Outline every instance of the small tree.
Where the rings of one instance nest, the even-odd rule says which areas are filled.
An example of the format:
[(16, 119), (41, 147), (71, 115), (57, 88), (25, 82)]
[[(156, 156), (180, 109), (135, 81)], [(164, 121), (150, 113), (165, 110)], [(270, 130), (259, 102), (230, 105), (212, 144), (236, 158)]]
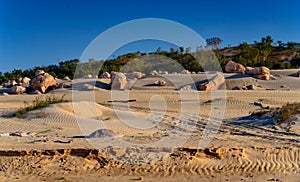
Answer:
[(213, 38), (206, 39), (206, 41), (207, 45), (208, 45), (214, 49), (218, 49), (219, 45), (224, 41), (218, 37), (211, 37)]

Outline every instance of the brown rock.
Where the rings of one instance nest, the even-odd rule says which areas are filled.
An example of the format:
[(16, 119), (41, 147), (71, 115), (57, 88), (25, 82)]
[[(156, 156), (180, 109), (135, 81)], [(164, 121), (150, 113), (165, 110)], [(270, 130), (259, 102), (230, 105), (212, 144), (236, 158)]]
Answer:
[(218, 90), (221, 86), (223, 83), (224, 85), (225, 80), (224, 76), (219, 72), (217, 72), (216, 75), (213, 76), (208, 82), (204, 83), (199, 86), (199, 90), (206, 91), (214, 90)]
[(240, 73), (244, 74), (246, 69), (245, 68), (242, 64), (237, 63), (233, 61), (229, 61), (226, 65), (225, 67), (225, 71), (228, 73)]
[(30, 87), (41, 92), (43, 94), (52, 89), (55, 89), (57, 84), (54, 78), (54, 77), (47, 73), (43, 73), (39, 74), (36, 71), (37, 76), (34, 77), (30, 82)]

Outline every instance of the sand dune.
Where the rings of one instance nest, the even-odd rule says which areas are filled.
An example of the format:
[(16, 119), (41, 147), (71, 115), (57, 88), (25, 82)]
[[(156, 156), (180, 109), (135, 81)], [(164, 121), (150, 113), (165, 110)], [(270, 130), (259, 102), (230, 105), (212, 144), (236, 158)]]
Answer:
[[(0, 136), (0, 181), (41, 181), (45, 180), (78, 181), (84, 180), (97, 181), (130, 181), (135, 180), (156, 181), (162, 178), (166, 181), (266, 181), (287, 180), (296, 182), (299, 178), (300, 131), (299, 118), (295, 122), (290, 131), (283, 127), (275, 125), (271, 118), (266, 116), (261, 118), (250, 117), (248, 113), (262, 109), (253, 102), (259, 102), (264, 106), (279, 107), (288, 102), (300, 102), (299, 78), (288, 76), (291, 72), (281, 71), (273, 71), (275, 80), (265, 81), (254, 79), (245, 75), (233, 74), (225, 74), (227, 89), (222, 91), (206, 92), (201, 92), (194, 90), (207, 76), (203, 74), (189, 75), (166, 75), (167, 87), (158, 87), (151, 84), (162, 77), (152, 76), (135, 82), (132, 90), (112, 93), (104, 88), (93, 91), (88, 91), (61, 89), (56, 90), (52, 93), (59, 97), (66, 93), (66, 99), (74, 101), (49, 106), (40, 110), (31, 111), (22, 118), (5, 117), (10, 113), (22, 107), (24, 101), (29, 103), (37, 96), (28, 95), (0, 96), (0, 133), (17, 132), (33, 132), (37, 135), (24, 137), (8, 136)], [(115, 137), (87, 137), (92, 133), (102, 129), (107, 129), (120, 134)], [(247, 85), (250, 84), (260, 85), (262, 89), (256, 90), (231, 90), (230, 87)], [(191, 91), (179, 91), (174, 89), (190, 84), (195, 84)], [(93, 81), (87, 80), (80, 80), (81, 84)], [(224, 115), (215, 115), (219, 111), (224, 111)], [(213, 140), (204, 145), (211, 135)], [(124, 99), (121, 94), (129, 94)]]

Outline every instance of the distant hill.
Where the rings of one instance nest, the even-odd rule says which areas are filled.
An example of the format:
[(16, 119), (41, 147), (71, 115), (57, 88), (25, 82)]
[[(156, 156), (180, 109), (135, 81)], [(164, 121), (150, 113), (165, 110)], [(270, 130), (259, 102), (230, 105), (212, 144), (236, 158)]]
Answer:
[[(207, 69), (214, 70), (217, 65), (212, 65), (211, 59), (217, 59), (223, 69), (229, 60), (240, 63), (244, 65), (253, 67), (258, 66), (265, 66), (271, 69), (279, 69), (300, 68), (300, 43), (292, 42), (284, 43), (280, 40), (274, 43), (271, 36), (266, 36), (259, 42), (255, 41), (255, 44), (249, 44), (245, 42), (237, 46), (222, 48), (224, 49), (218, 49), (218, 44), (223, 40), (215, 37), (210, 39), (206, 47), (197, 50), (197, 60), (195, 60), (195, 53), (189, 52), (191, 48), (180, 47), (178, 51), (172, 48), (168, 51), (164, 51), (159, 48), (155, 52), (147, 53), (135, 52), (122, 55), (114, 59), (109, 60), (91, 61), (82, 63), (77, 59), (64, 61), (54, 65), (44, 66), (36, 66), (30, 69), (22, 70), (15, 69), (10, 72), (0, 73), (0, 83), (6, 80), (15, 79), (22, 77), (33, 77), (35, 70), (42, 69), (49, 73), (55, 77), (60, 78), (68, 77), (73, 78), (76, 69), (76, 77), (82, 77), (90, 74), (95, 75), (99, 75), (105, 72), (118, 71), (127, 65), (123, 71), (129, 72), (132, 71), (143, 71), (148, 72), (152, 69), (157, 69), (157, 71), (166, 71), (180, 69), (170, 62), (170, 60), (180, 64), (180, 68), (196, 72), (203, 71), (203, 65)], [(151, 64), (147, 63), (153, 59), (153, 55), (160, 55), (160, 61)], [(134, 64), (127, 64), (133, 60), (135, 60)], [(167, 60), (165, 64), (162, 59)], [(217, 43), (213, 41), (217, 39)], [(201, 60), (201, 64), (197, 61)]]

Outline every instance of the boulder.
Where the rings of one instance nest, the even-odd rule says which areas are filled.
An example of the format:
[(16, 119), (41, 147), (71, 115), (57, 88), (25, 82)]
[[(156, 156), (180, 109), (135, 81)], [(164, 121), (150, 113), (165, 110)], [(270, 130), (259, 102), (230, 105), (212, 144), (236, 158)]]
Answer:
[(69, 82), (63, 82), (59, 84), (58, 83), (58, 88), (71, 88), (73, 84), (70, 80)]
[(110, 79), (111, 77), (110, 73), (106, 72), (104, 73), (99, 77), (101, 78)]
[(187, 70), (183, 70), (182, 69), (181, 74), (190, 74), (191, 72)]
[(154, 70), (149, 73), (153, 76), (160, 74), (155, 70)]
[(199, 86), (199, 90), (206, 91), (217, 90), (222, 86), (220, 85), (224, 84), (225, 80), (224, 76), (220, 72), (216, 72), (216, 73), (212, 78), (207, 81), (209, 82), (204, 83)]
[(238, 73), (245, 74), (245, 70), (246, 70), (244, 66), (241, 64), (237, 63), (233, 61), (229, 61), (226, 65), (225, 67), (225, 71), (228, 73)]
[(43, 70), (38, 70), (35, 72), (35, 76), (37, 76), (45, 73), (45, 71)]
[(168, 71), (162, 71), (162, 74), (169, 74)]
[(56, 84), (57, 84), (54, 78), (54, 77), (47, 73), (40, 73), (42, 74), (37, 74), (30, 82), (30, 87), (35, 90), (37, 90), (44, 94), (45, 93), (50, 90), (56, 88)]
[(164, 80), (159, 80), (154, 83), (155, 84), (161, 86), (162, 86), (166, 85), (166, 81)]
[(135, 72), (127, 74), (127, 77), (130, 79), (141, 79), (145, 77), (145, 74), (140, 72)]
[(86, 75), (84, 78), (86, 79), (90, 79), (94, 77), (90, 74)]
[(67, 81), (72, 80), (67, 76), (65, 76), (64, 79), (65, 80)]
[(111, 72), (111, 80), (110, 84), (111, 86), (111, 90), (120, 90), (125, 89), (127, 84), (127, 80), (126, 76), (122, 73), (118, 72)]
[(24, 77), (22, 80), (22, 84), (29, 84), (29, 83), (31, 79), (27, 77)]
[(176, 90), (189, 90), (193, 87), (191, 85), (187, 85), (185, 86), (184, 86)]
[(24, 94), (22, 93), (26, 92), (26, 88), (22, 86), (16, 86), (16, 85), (12, 87), (12, 93), (15, 94)]
[(254, 67), (256, 68), (247, 67), (246, 72), (247, 74), (252, 75), (270, 75), (270, 70), (266, 67), (263, 66), (259, 67)]
[(254, 67), (256, 68), (247, 67), (246, 72), (248, 74), (255, 78), (263, 80), (270, 80), (270, 70), (266, 67), (262, 66), (260, 67)]

